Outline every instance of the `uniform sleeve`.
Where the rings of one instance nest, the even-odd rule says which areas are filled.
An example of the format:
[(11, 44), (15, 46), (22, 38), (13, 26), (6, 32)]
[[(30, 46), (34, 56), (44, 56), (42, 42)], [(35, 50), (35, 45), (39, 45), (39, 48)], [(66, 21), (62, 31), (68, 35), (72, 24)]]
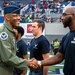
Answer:
[(19, 68), (19, 69), (23, 70), (27, 68), (27, 63), (28, 61), (24, 59), (22, 59), (18, 57), (14, 54), (14, 49), (12, 49), (12, 44), (9, 42), (11, 41), (5, 40), (0, 39), (0, 55), (1, 61), (5, 64), (10, 66), (14, 68), (15, 66), (15, 68)]
[(40, 47), (42, 51), (43, 54), (49, 53), (50, 49), (50, 45), (48, 41), (47, 40), (43, 40), (40, 44), (41, 44)]

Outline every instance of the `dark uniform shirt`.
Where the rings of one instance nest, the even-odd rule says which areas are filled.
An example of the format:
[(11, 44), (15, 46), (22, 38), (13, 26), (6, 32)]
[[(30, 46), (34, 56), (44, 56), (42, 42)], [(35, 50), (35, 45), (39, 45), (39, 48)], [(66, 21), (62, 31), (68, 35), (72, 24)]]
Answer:
[[(40, 38), (35, 38), (31, 40), (31, 43), (29, 49), (30, 47), (29, 51), (30, 49), (30, 58), (34, 58), (38, 60), (43, 60), (43, 56), (41, 55), (48, 53), (49, 53), (50, 49), (50, 45), (49, 42), (46, 37), (42, 35), (43, 36), (38, 37)], [(42, 70), (38, 69), (37, 70), (31, 71), (29, 75), (33, 75), (34, 74), (35, 75), (43, 75), (43, 70), (41, 69)], [(31, 74), (31, 73), (32, 73), (32, 74)]]
[(64, 54), (65, 61), (64, 66), (64, 70), (63, 70), (65, 75), (75, 75), (75, 31), (72, 31), (68, 33), (68, 34), (63, 37), (61, 45), (59, 49), (59, 53), (60, 51), (63, 55)]
[[(20, 39), (17, 43), (17, 48), (16, 55), (21, 58), (23, 58), (23, 55), (27, 55), (27, 46), (25, 42), (21, 39), (21, 41)], [(20, 70), (16, 68), (14, 70), (14, 74), (12, 75), (21, 75), (23, 71), (24, 70)]]
[(50, 45), (47, 39), (46, 40), (46, 36), (45, 38), (43, 35), (38, 38), (36, 38), (32, 39), (30, 46), (30, 50), (29, 48), (30, 52), (30, 58), (34, 58), (33, 57), (37, 59), (38, 60), (43, 60), (43, 58), (42, 54), (44, 54), (49, 53), (50, 47)]
[(21, 39), (21, 40), (17, 42), (17, 51), (16, 52), (18, 53), (16, 53), (18, 57), (22, 58), (24, 57), (22, 56), (27, 54), (27, 46), (25, 42)]

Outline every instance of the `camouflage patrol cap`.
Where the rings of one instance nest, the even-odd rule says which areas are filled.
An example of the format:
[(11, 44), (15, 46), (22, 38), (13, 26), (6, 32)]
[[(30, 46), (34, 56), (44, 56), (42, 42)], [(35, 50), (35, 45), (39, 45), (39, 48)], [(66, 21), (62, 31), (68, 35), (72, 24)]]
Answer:
[(20, 14), (20, 8), (21, 10), (20, 6), (16, 5), (9, 5), (5, 7), (4, 8), (4, 14), (14, 13), (19, 14)]

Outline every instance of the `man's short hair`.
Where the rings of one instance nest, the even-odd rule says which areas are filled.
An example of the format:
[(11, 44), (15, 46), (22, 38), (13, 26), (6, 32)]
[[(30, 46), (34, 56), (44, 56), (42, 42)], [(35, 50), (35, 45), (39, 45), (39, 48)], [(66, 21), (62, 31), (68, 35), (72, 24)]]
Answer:
[(13, 29), (16, 29), (18, 32), (19, 34), (20, 32), (22, 37), (24, 35), (24, 31), (23, 27), (19, 26), (17, 26)]
[(42, 27), (42, 32), (44, 30), (45, 26), (45, 22), (43, 20), (39, 19), (34, 19), (33, 22), (37, 22), (38, 23), (38, 27)]

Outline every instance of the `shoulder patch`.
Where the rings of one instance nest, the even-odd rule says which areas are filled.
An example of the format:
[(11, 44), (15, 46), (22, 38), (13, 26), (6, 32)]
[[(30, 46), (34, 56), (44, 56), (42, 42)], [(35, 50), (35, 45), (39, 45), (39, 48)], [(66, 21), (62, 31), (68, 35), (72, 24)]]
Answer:
[(2, 32), (0, 36), (0, 37), (2, 40), (6, 40), (8, 38), (8, 34), (6, 32)]

